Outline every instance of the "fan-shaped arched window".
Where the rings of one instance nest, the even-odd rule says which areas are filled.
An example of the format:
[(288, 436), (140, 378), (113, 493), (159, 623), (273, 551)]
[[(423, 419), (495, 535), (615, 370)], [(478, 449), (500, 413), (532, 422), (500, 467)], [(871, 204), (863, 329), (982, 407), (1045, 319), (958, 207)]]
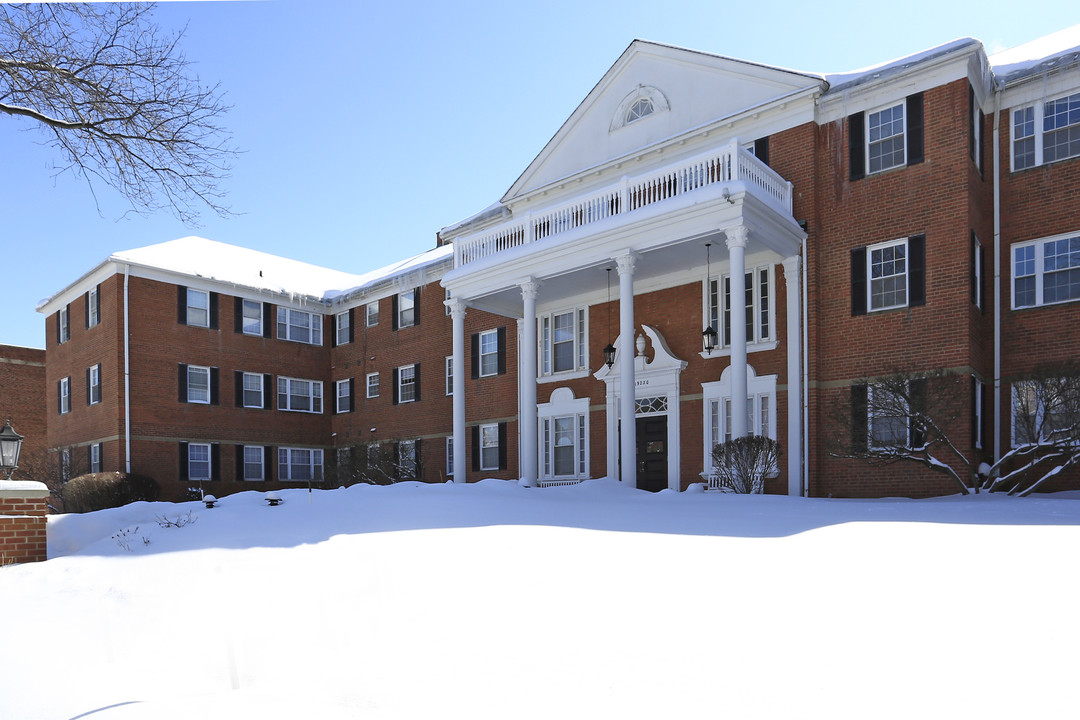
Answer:
[(629, 124), (637, 120), (647, 116), (654, 112), (654, 106), (652, 101), (648, 97), (637, 99), (627, 112), (625, 120), (625, 124)]
[(626, 95), (618, 107), (612, 121), (610, 130), (613, 131), (642, 119), (670, 110), (667, 99), (659, 89), (651, 86), (640, 85), (630, 93)]

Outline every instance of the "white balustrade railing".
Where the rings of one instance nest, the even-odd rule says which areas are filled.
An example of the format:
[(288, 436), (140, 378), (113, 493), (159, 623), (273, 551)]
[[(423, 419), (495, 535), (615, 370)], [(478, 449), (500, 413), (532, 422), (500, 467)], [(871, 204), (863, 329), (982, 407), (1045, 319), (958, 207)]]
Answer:
[(734, 140), (727, 146), (645, 175), (623, 179), (618, 183), (594, 194), (506, 223), (473, 237), (460, 238), (454, 241), (455, 268), (485, 258), (507, 249), (543, 240), (554, 235), (618, 215), (629, 213), (657, 202), (696, 190), (711, 184), (740, 180), (760, 189), (773, 204), (790, 215), (792, 207), (792, 185)]

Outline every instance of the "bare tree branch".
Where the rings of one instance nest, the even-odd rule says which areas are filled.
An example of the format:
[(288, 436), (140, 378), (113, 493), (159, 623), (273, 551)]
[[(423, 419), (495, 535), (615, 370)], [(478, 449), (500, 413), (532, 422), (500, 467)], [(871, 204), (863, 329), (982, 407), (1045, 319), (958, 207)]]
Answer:
[(0, 113), (33, 119), (66, 159), (58, 172), (71, 171), (91, 182), (98, 179), (126, 196), (135, 212), (146, 215), (166, 208), (184, 223), (194, 224), (205, 207), (224, 217), (231, 212), (223, 203), (221, 181), (227, 178), (236, 152), (220, 122), (227, 109), (219, 85), (203, 85), (178, 45), (183, 33), (169, 34), (160, 30), (150, 17), (152, 5), (120, 3), (67, 4), (43, 3), (39, 4), (0, 5)]

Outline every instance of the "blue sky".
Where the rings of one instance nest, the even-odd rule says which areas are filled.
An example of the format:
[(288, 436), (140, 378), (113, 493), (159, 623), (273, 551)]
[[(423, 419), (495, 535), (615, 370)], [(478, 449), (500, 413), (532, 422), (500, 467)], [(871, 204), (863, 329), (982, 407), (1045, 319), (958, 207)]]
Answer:
[(433, 247), (437, 231), (496, 202), (633, 39), (641, 38), (803, 71), (840, 72), (877, 64), (961, 37), (978, 37), (991, 52), (1023, 43), (1076, 23), (1075, 1), (1042, 1), (1026, 12), (1014, 2), (949, 3), (914, 0), (867, 14), (868, 3), (776, 0), (733, 11), (734, 4), (713, 1), (647, 3), (546, 0), (542, 2), (400, 2), (267, 0), (262, 2), (171, 2), (160, 5), (155, 15), (163, 27), (187, 29), (184, 47), (204, 81), (221, 82), (234, 109), (224, 119), (242, 153), (224, 187), (236, 216), (225, 219), (205, 213), (199, 227), (186, 227), (166, 213), (151, 217), (123, 217), (128, 205), (110, 188), (97, 184), (92, 195), (84, 180), (53, 169), (62, 159), (28, 121), (0, 116), (0, 273), (0, 344), (44, 347), (44, 319), (33, 308), (115, 252), (195, 234), (349, 272), (363, 273)]

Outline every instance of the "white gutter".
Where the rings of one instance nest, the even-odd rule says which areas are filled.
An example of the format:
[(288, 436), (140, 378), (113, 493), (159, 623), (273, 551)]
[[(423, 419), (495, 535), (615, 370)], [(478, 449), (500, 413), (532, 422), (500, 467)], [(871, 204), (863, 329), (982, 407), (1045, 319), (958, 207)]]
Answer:
[(803, 404), (802, 408), (803, 416), (802, 430), (803, 436), (803, 464), (802, 497), (809, 497), (809, 452), (810, 448), (809, 437), (809, 364), (808, 357), (809, 353), (808, 334), (808, 278), (806, 238), (801, 241), (802, 267), (802, 344), (803, 380), (802, 384)]
[(1001, 433), (1002, 429), (1001, 396), (1001, 246), (1000, 155), (999, 145), (1001, 88), (995, 90), (993, 141), (993, 167), (994, 171), (993, 194), (994, 272), (994, 443), (994, 462), (1001, 458)]
[(129, 475), (131, 471), (131, 430), (130, 421), (131, 417), (130, 410), (130, 337), (129, 314), (129, 275), (130, 265), (125, 265), (124, 280), (124, 389), (125, 435), (125, 470)]

